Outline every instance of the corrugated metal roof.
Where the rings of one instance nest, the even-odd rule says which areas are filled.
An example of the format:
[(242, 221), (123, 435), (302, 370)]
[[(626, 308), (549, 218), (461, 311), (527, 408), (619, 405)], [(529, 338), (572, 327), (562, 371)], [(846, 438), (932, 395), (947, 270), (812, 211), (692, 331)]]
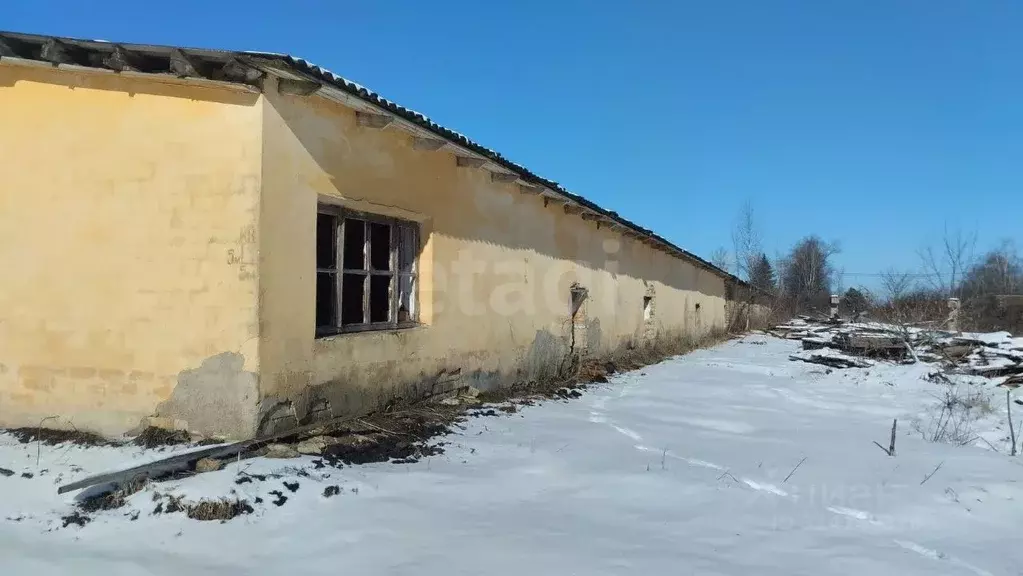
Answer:
[[(153, 45), (116, 43), (100, 40), (88, 40), (8, 32), (0, 32), (0, 58), (9, 57), (24, 58), (53, 62), (45, 56), (45, 46), (54, 44), (75, 52), (74, 65), (104, 68), (104, 58), (117, 50), (149, 56), (167, 56), (177, 50), (191, 58), (198, 58), (222, 64), (235, 60), (256, 64), (264, 71), (282, 67), (301, 76), (330, 86), (403, 119), (436, 136), (462, 147), (519, 176), (522, 181), (546, 188), (589, 210), (660, 244), (704, 268), (741, 285), (748, 286), (746, 282), (662, 237), (654, 232), (567, 190), (555, 181), (545, 178), (506, 158), (496, 151), (481, 145), (462, 134), (434, 122), (423, 114), (390, 101), (361, 85), (303, 59), (284, 54), (265, 52), (216, 50)], [(21, 46), (21, 51), (10, 49), (11, 42)]]

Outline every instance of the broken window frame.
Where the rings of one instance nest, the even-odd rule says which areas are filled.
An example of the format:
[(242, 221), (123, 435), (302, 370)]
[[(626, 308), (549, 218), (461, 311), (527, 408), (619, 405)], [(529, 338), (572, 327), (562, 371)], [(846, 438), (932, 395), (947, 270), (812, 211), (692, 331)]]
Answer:
[[(317, 215), (326, 215), (332, 217), (334, 226), (334, 267), (322, 268), (316, 263), (317, 286), (321, 274), (333, 275), (334, 285), (332, 293), (334, 300), (333, 318), (330, 324), (320, 325), (318, 317), (315, 333), (317, 338), (346, 333), (412, 328), (419, 325), (419, 304), (418, 300), (419, 274), (420, 226), (418, 222), (351, 210), (337, 205), (320, 203), (317, 208)], [(362, 277), (362, 322), (344, 324), (343, 319), (344, 280), (345, 276), (357, 275)], [(371, 281), (373, 277), (390, 277), (388, 292), (388, 321), (371, 322)], [(374, 269), (372, 261), (372, 235), (369, 230), (372, 223), (389, 226), (389, 251), (388, 270)], [(363, 225), (362, 268), (350, 268), (345, 265), (345, 226)], [(399, 270), (402, 230), (411, 232), (408, 249), (413, 251), (409, 270)], [(404, 279), (408, 286), (408, 318), (399, 321), (399, 308), (403, 299), (401, 290)]]

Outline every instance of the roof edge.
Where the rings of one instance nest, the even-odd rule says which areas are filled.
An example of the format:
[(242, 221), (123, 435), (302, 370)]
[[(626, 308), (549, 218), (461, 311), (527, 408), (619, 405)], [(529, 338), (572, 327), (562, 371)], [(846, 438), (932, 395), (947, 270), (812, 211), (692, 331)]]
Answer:
[[(122, 43), (0, 31), (0, 59), (11, 58), (35, 60), (51, 63), (56, 67), (64, 65), (110, 69), (110, 55), (137, 52), (145, 57), (164, 56), (171, 62), (176, 54), (182, 54), (187, 58), (209, 59), (219, 65), (249, 61), (282, 64), (291, 72), (338, 89), (368, 104), (402, 119), (450, 143), (468, 150), (517, 175), (525, 182), (548, 189), (574, 203), (666, 248), (673, 254), (736, 284), (752, 288), (749, 283), (659, 235), (579, 195), (572, 193), (556, 182), (539, 175), (470, 139), (464, 135), (432, 121), (425, 115), (399, 105), (356, 83), (300, 58), (285, 54), (253, 51), (234, 51), (188, 48), (173, 46)], [(252, 85), (253, 79), (242, 71), (234, 70), (226, 74), (217, 70), (222, 76), (214, 80)], [(15, 53), (12, 43), (22, 47), (24, 53)], [(179, 72), (172, 65), (163, 74)]]

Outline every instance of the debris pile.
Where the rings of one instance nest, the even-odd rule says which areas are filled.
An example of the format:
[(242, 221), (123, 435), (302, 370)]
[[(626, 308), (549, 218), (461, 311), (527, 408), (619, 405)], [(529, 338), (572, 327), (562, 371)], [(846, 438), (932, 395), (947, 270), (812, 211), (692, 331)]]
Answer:
[(833, 368), (870, 367), (879, 359), (910, 363), (917, 362), (932, 363), (949, 373), (979, 376), (998, 380), (997, 385), (1016, 387), (1023, 384), (1023, 338), (1013, 337), (1008, 331), (984, 334), (953, 332), (872, 322), (821, 321), (806, 317), (799, 317), (785, 324), (774, 327), (769, 333), (777, 337), (801, 341), (803, 350), (790, 356), (792, 360), (821, 364)]

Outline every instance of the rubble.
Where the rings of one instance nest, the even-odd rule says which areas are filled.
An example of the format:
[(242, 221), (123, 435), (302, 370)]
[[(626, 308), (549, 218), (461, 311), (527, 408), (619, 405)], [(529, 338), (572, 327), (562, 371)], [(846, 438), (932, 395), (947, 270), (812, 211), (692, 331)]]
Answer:
[(844, 354), (840, 352), (832, 350), (821, 350), (812, 352), (808, 351), (804, 351), (790, 355), (790, 359), (818, 364), (840, 369), (849, 368), (868, 368), (875, 364), (868, 360)]
[(267, 445), (264, 449), (263, 457), (274, 459), (283, 459), (298, 458), (301, 454), (292, 446), (287, 444), (277, 443)]
[(210, 472), (219, 470), (224, 467), (224, 462), (221, 460), (206, 457), (208, 458), (203, 458), (197, 461), (195, 465), (195, 471), (198, 473)]
[(779, 338), (801, 341), (803, 351), (790, 356), (790, 360), (815, 363), (835, 368), (865, 368), (873, 365), (873, 360), (889, 360), (907, 363), (922, 362), (937, 364), (944, 372), (989, 378), (1004, 378), (998, 385), (1012, 387), (1023, 385), (1023, 340), (1005, 331), (985, 334), (952, 332), (913, 326), (904, 326), (872, 322), (851, 322), (840, 320), (818, 320), (803, 315), (783, 325), (776, 326), (768, 332)]

